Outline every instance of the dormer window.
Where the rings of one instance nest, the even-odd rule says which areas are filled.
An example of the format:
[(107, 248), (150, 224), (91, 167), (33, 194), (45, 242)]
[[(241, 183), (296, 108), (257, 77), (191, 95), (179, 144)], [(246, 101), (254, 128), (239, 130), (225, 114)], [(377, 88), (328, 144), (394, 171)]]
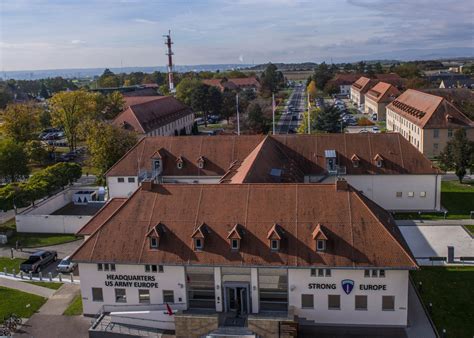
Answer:
[(193, 240), (194, 248), (195, 251), (199, 251), (203, 250), (204, 246), (205, 234), (209, 233), (204, 223), (202, 223), (193, 233), (191, 236), (192, 240)]
[(202, 169), (204, 168), (205, 160), (203, 156), (199, 157), (197, 162), (198, 168)]
[(159, 223), (152, 228), (150, 230), (147, 234), (148, 242), (149, 240), (149, 245), (150, 249), (158, 249), (161, 235), (161, 223)]
[(181, 156), (177, 158), (176, 163), (178, 169), (182, 169), (184, 165), (184, 162), (182, 157)]
[(195, 238), (194, 241), (194, 246), (195, 250), (202, 250), (203, 248), (203, 240), (200, 238)]
[(239, 250), (240, 248), (240, 243), (242, 239), (243, 235), (243, 230), (242, 230), (240, 225), (239, 224), (235, 224), (233, 228), (229, 231), (227, 238), (230, 242), (231, 249), (234, 250)]
[(354, 168), (358, 168), (360, 163), (360, 158), (355, 154), (351, 157), (351, 161)]
[(375, 163), (378, 168), (381, 168), (383, 165), (383, 159), (381, 155), (377, 154), (376, 154), (373, 160), (374, 160)]
[(312, 234), (313, 240), (317, 241), (316, 242), (316, 251), (321, 252), (326, 251), (327, 243), (328, 238), (327, 237), (323, 231), (322, 226), (321, 224), (318, 224), (314, 230)]
[(274, 224), (270, 229), (267, 234), (267, 238), (269, 241), (269, 243), (271, 251), (279, 251), (280, 249), (280, 244), (284, 234), (284, 232), (278, 224)]
[(159, 248), (158, 247), (158, 242), (159, 244), (158, 238), (154, 237), (151, 237), (150, 240), (150, 248), (155, 249)]

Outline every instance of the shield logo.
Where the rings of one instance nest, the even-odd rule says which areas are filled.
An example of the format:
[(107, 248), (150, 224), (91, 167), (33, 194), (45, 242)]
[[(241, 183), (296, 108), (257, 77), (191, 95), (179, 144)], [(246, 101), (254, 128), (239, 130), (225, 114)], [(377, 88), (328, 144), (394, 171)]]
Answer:
[(349, 279), (344, 279), (346, 280), (342, 280), (341, 283), (343, 289), (346, 294), (350, 294), (353, 289), (354, 285), (354, 281)]

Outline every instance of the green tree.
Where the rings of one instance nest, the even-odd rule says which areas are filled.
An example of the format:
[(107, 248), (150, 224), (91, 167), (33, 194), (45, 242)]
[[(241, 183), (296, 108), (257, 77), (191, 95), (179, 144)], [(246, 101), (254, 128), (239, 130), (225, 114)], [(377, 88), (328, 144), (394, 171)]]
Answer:
[(209, 113), (220, 113), (220, 111), (222, 100), (222, 96), (220, 92), (217, 88), (209, 86), (204, 84), (200, 84), (192, 93), (191, 98), (192, 106), (194, 110), (203, 112), (205, 121), (205, 125), (207, 126), (207, 121)]
[(29, 160), (37, 164), (46, 164), (49, 158), (49, 152), (41, 142), (36, 140), (32, 140), (26, 143), (26, 150)]
[(380, 62), (378, 62), (374, 65), (374, 69), (375, 73), (380, 74), (384, 73), (382, 65)]
[(361, 61), (357, 63), (356, 67), (356, 71), (359, 73), (365, 73), (366, 67), (366, 63), (363, 61)]
[(343, 68), (345, 72), (349, 72), (353, 70), (353, 65), (350, 63), (346, 63)]
[(28, 157), (23, 145), (19, 143), (12, 139), (5, 139), (0, 141), (0, 177), (7, 181), (14, 182), (18, 181), (18, 180), (28, 176), (29, 172), (28, 163)]
[(314, 73), (311, 80), (315, 81), (316, 87), (321, 90), (323, 90), (326, 84), (333, 76), (334, 75), (329, 66), (324, 62), (315, 67)]
[(471, 141), (467, 138), (466, 129), (459, 129), (455, 131), (454, 136), (451, 140), (449, 140), (445, 148), (440, 154), (439, 158), (441, 166), (444, 170), (454, 170), (456, 175), (461, 183), (468, 169), (474, 167), (474, 141)]
[(39, 96), (45, 99), (48, 99), (50, 96), (47, 88), (44, 82), (42, 82), (41, 84), (40, 93), (39, 91)]
[(247, 126), (249, 130), (254, 133), (263, 133), (265, 134), (269, 132), (270, 128), (270, 121), (263, 113), (262, 107), (256, 102), (252, 102), (247, 109)]
[(176, 98), (180, 101), (189, 106), (193, 105), (192, 104), (192, 93), (199, 87), (201, 83), (198, 79), (192, 78), (185, 78), (177, 85), (176, 90)]
[(369, 63), (366, 67), (366, 69), (365, 74), (369, 77), (374, 77), (375, 75), (375, 73), (372, 65), (370, 64)]
[(136, 143), (137, 139), (136, 135), (125, 130), (106, 123), (93, 121), (88, 124), (86, 141), (90, 156), (90, 164), (99, 170), (100, 174), (98, 183), (102, 183), (103, 174), (115, 163)]
[(7, 104), (11, 103), (13, 100), (13, 94), (9, 86), (5, 83), (0, 83), (0, 109), (1, 109), (5, 108)]
[(75, 150), (77, 145), (79, 132), (79, 125), (89, 118), (95, 117), (97, 108), (96, 99), (96, 94), (87, 92), (83, 90), (79, 90), (77, 91), (62, 92), (54, 94), (50, 100), (52, 121), (54, 126), (63, 128), (69, 145), (70, 150)]
[(407, 78), (417, 78), (421, 77), (421, 73), (416, 64), (414, 63), (404, 63), (393, 68), (393, 72), (397, 73), (400, 77)]
[(107, 95), (106, 100), (106, 105), (104, 110), (103, 111), (105, 119), (109, 119), (107, 120), (114, 119), (121, 112), (122, 112), (124, 108), (125, 102), (123, 95), (119, 92), (115, 91)]
[(260, 80), (262, 91), (266, 92), (267, 95), (274, 93), (284, 86), (285, 80), (282, 72), (278, 70), (276, 65), (269, 63), (264, 71), (261, 75)]
[(11, 138), (17, 142), (25, 142), (34, 138), (40, 126), (39, 120), (40, 110), (37, 106), (31, 103), (18, 103), (16, 104), (9, 104), (3, 113), (3, 124), (1, 125), (1, 129), (5, 134), (6, 136)]
[(330, 106), (322, 108), (318, 114), (316, 120), (316, 129), (319, 131), (331, 133), (337, 133), (341, 131), (341, 127), (340, 116), (339, 110), (334, 106)]
[(99, 87), (104, 88), (119, 87), (120, 85), (120, 80), (118, 76), (109, 69), (108, 68), (104, 70), (103, 74), (99, 77), (98, 82)]
[[(308, 113), (307, 111), (303, 113), (303, 117), (297, 131), (299, 134), (303, 134), (308, 133)], [(314, 134), (317, 115), (318, 115), (320, 110), (319, 108), (315, 108), (311, 110), (310, 117), (311, 132)]]
[(222, 104), (221, 113), (222, 117), (226, 119), (229, 124), (230, 122), (230, 118), (235, 115), (236, 115), (236, 93), (232, 91), (225, 91), (222, 95)]

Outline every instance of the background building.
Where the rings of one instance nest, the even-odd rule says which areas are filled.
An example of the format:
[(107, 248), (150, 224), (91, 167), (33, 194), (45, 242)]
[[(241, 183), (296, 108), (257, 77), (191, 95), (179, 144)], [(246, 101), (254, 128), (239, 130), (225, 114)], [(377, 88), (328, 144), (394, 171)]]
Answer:
[(383, 82), (379, 82), (365, 94), (365, 101), (364, 112), (370, 115), (371, 119), (381, 121), (385, 121), (386, 117), (386, 105), (394, 100), (400, 93), (396, 87), (388, 83)]
[(372, 88), (378, 81), (379, 80), (372, 79), (365, 77), (360, 77), (356, 82), (352, 84), (351, 88), (351, 92), (350, 99), (358, 106), (362, 106), (365, 102), (365, 95), (371, 87)]

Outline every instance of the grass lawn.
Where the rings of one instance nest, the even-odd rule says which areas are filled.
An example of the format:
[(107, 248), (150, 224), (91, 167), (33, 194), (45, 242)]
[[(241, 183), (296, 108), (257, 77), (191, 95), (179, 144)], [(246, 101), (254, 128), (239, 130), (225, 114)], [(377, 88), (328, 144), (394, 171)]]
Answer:
[[(0, 257), (0, 270), (2, 273), (4, 269), (6, 266), (8, 273), (11, 273), (12, 269), (15, 269), (17, 273), (18, 271), (19, 273), (19, 268), (20, 264), (24, 261), (24, 259), (18, 258), (10, 259), (12, 258), (4, 257)], [(1, 321), (1, 316), (0, 319)]]
[(471, 234), (472, 235), (474, 236), (474, 225), (470, 224), (472, 225), (464, 225), (464, 226)]
[(82, 300), (81, 295), (77, 295), (73, 300), (68, 307), (64, 312), (63, 315), (70, 316), (72, 316), (81, 315), (83, 311)]
[(474, 267), (422, 267), (421, 270), (411, 272), (416, 284), (421, 281), (423, 283), (421, 295), (424, 303), (428, 306), (429, 302), (433, 304), (433, 312), (431, 316), (439, 332), (446, 328), (448, 337), (473, 337), (474, 331), (474, 290), (472, 286), (474, 285)]
[(25, 281), (25, 283), (27, 283), (35, 285), (42, 287), (49, 288), (49, 289), (58, 290), (63, 284), (64, 283), (52, 282), (41, 282), (29, 281)]
[(9, 230), (16, 230), (15, 218), (13, 218), (1, 224), (0, 225), (0, 232), (5, 232)]
[(34, 314), (46, 301), (47, 299), (43, 297), (35, 295), (4, 287), (0, 287), (0, 319), (2, 319), (10, 313), (14, 313), (20, 317), (24, 318), (28, 318)]
[[(473, 203), (474, 199), (474, 181), (466, 181), (461, 184), (457, 181), (441, 181), (441, 204), (448, 210), (447, 219), (470, 219), (470, 211), (474, 211), (474, 207)], [(435, 220), (444, 219), (444, 213), (434, 213), (422, 213), (421, 217), (416, 213), (398, 213), (394, 215), (395, 219), (415, 219)]]
[(62, 234), (26, 233), (16, 233), (8, 239), (8, 246), (15, 247), (17, 239), (23, 248), (31, 248), (47, 246), (55, 245), (70, 242), (81, 238), (71, 234)]

